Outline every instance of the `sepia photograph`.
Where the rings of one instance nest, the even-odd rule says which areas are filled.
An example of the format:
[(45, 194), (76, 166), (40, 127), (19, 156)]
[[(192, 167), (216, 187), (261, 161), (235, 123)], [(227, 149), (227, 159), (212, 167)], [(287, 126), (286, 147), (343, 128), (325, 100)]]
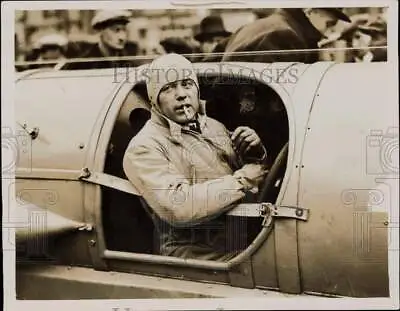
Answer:
[(255, 1), (221, 2), (199, 1), (106, 1), (2, 2), (2, 100), (2, 162), (4, 286), (7, 310), (42, 302), (50, 309), (89, 308), (78, 303), (90, 302), (94, 310), (282, 309), (399, 308), (398, 276), (399, 268), (399, 126), (397, 24), (397, 1), (280, 1)]

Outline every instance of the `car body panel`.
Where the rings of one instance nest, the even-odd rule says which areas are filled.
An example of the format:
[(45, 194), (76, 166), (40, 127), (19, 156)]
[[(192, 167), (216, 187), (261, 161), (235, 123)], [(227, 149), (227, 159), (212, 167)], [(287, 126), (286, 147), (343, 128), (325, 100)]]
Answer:
[[(300, 168), (299, 164), (303, 150), (303, 145), (306, 128), (317, 89), (322, 77), (333, 65), (333, 63), (317, 63), (312, 66), (308, 67), (296, 81), (294, 86), (291, 90), (292, 106), (288, 108), (288, 115), (293, 114), (294, 117), (289, 117), (289, 149), (288, 162), (293, 164), (287, 167), (285, 177), (283, 184), (287, 183), (287, 186), (283, 186), (278, 200), (279, 204), (287, 206), (300, 206), (297, 199), (300, 173)], [(286, 292), (295, 293), (301, 292), (301, 284), (298, 257), (297, 242), (297, 221), (290, 219), (282, 219), (274, 224), (275, 242), (275, 254), (276, 254), (278, 281), (280, 289)]]
[[(101, 118), (102, 110), (110, 104), (110, 100), (114, 95), (118, 84), (112, 83), (112, 76), (107, 77), (99, 76), (73, 75), (67, 78), (46, 71), (36, 73), (18, 81), (15, 101), (16, 121), (22, 125), (26, 124), (28, 128), (39, 127), (39, 136), (31, 142), (30, 153), (32, 160), (30, 169), (34, 171), (43, 169), (78, 170), (84, 167), (89, 145), (93, 140), (93, 132), (96, 121)], [(20, 170), (25, 168), (19, 165)], [(34, 93), (36, 98), (31, 98)], [(16, 127), (21, 131), (21, 127)]]
[[(63, 299), (111, 299), (186, 298), (282, 298), (294, 296), (274, 291), (255, 289), (246, 289), (233, 287), (228, 285), (196, 282), (135, 274), (116, 272), (95, 271), (87, 268), (64, 266), (31, 266), (20, 266), (21, 270), (17, 277), (17, 299), (50, 299), (54, 300)], [(38, 284), (35, 288), (30, 287), (29, 283)], [(50, 288), (46, 285), (53, 284)]]
[[(320, 291), (349, 296), (368, 297), (388, 296), (388, 252), (387, 237), (388, 205), (384, 193), (379, 188), (379, 178), (391, 177), (389, 173), (377, 173), (383, 163), (376, 162), (375, 172), (368, 171), (366, 163), (379, 151), (379, 146), (371, 147), (367, 145), (371, 130), (385, 130), (389, 127), (398, 125), (396, 106), (388, 88), (375, 89), (382, 77), (388, 74), (388, 64), (373, 64), (366, 66), (354, 64), (350, 67), (337, 64), (327, 73), (319, 88), (313, 108), (302, 155), (300, 180), (299, 205), (310, 209), (311, 217), (307, 223), (298, 223), (298, 247), (303, 287), (307, 291)], [(346, 91), (338, 94), (337, 89)], [(346, 76), (347, 80), (339, 78)]]

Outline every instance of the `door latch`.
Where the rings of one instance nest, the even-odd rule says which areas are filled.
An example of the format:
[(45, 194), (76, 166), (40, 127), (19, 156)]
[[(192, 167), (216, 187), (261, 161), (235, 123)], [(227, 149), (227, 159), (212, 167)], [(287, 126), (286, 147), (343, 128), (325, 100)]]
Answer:
[(289, 206), (277, 205), (270, 203), (261, 203), (260, 216), (263, 217), (262, 226), (268, 227), (272, 224), (273, 218), (278, 218), (282, 217), (287, 218), (292, 218), (304, 221), (307, 221), (309, 217), (309, 209), (304, 208), (296, 206)]

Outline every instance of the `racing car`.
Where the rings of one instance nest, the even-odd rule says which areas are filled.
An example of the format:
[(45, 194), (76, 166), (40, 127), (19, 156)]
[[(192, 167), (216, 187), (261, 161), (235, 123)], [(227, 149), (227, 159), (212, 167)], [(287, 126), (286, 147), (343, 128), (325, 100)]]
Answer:
[(15, 129), (10, 129), (9, 139), (15, 141), (18, 151), (15, 181), (9, 192), (15, 194), (14, 211), (24, 220), (15, 230), (16, 242), (16, 292), (19, 299), (156, 298), (217, 297), (284, 297), (294, 295), (340, 297), (386, 297), (390, 296), (388, 255), (391, 247), (389, 229), (397, 212), (398, 197), (392, 196), (398, 187), (398, 163), (395, 158), (398, 151), (398, 108), (391, 86), (383, 81), (391, 72), (389, 63), (350, 63), (318, 62), (313, 64), (285, 63), (268, 64), (234, 62), (230, 63), (195, 63), (202, 100), (206, 101), (208, 115), (220, 121), (230, 130), (239, 125), (254, 127), (268, 149), (269, 171), (253, 203), (238, 205), (227, 213), (227, 217), (241, 217), (243, 225), (239, 230), (249, 244), (244, 251), (228, 262), (176, 258), (157, 254), (157, 231), (143, 204), (140, 194), (127, 179), (122, 168), (122, 158), (129, 142), (149, 119), (151, 106), (146, 90), (146, 65), (133, 68), (117, 68), (86, 70), (66, 70), (40, 69), (20, 72), (15, 82)]

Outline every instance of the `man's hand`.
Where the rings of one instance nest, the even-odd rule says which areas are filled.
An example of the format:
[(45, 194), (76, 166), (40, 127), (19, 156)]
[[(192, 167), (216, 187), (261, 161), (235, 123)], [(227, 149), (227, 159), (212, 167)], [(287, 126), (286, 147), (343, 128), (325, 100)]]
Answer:
[(246, 155), (249, 151), (253, 154), (261, 158), (265, 155), (265, 150), (260, 138), (256, 132), (252, 129), (248, 127), (244, 126), (239, 126), (241, 127), (236, 128), (231, 137), (233, 144), (235, 150), (241, 155)]
[(249, 191), (255, 193), (259, 192), (258, 191), (258, 185), (262, 182), (264, 178), (267, 173), (267, 171), (263, 165), (257, 164), (245, 164), (243, 167), (235, 172), (234, 175), (243, 186), (245, 191)]

